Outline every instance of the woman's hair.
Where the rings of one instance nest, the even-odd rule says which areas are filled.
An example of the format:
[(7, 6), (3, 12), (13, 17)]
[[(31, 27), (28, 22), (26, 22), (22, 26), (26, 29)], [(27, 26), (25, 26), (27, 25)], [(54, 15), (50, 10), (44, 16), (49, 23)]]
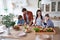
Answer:
[[(38, 16), (38, 12), (41, 12), (41, 10), (37, 10), (36, 15), (36, 20)], [(43, 21), (42, 13), (40, 13), (40, 16)]]
[(18, 19), (22, 18), (22, 15), (20, 15), (19, 14)]

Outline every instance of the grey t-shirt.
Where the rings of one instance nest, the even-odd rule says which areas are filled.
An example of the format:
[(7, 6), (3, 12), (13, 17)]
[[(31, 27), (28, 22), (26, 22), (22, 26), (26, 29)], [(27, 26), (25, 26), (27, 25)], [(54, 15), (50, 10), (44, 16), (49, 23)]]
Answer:
[(47, 26), (50, 27), (54, 27), (54, 23), (49, 19), (47, 22)]

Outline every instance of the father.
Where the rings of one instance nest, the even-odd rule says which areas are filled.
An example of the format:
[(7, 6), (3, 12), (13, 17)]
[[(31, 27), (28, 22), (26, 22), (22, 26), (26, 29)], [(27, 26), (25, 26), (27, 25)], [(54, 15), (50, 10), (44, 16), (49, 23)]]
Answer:
[(33, 21), (33, 13), (31, 11), (27, 11), (27, 9), (25, 8), (22, 9), (24, 19), (26, 23), (26, 24), (31, 25), (32, 25)]

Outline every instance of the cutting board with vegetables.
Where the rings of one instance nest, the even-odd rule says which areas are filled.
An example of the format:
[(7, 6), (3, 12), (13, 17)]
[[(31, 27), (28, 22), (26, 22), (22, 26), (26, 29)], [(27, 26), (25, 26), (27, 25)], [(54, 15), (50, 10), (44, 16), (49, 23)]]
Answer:
[(41, 28), (35, 27), (34, 30), (35, 34), (46, 34), (51, 35), (56, 34), (56, 32), (54, 28), (43, 28), (39, 27)]

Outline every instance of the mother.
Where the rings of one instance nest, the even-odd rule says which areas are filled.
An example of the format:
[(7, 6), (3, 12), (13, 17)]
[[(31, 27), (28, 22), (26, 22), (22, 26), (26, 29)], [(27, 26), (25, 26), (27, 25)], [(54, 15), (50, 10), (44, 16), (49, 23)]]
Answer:
[(35, 24), (38, 26), (42, 26), (43, 24), (42, 25), (43, 17), (41, 11), (42, 10), (37, 10), (36, 15)]

